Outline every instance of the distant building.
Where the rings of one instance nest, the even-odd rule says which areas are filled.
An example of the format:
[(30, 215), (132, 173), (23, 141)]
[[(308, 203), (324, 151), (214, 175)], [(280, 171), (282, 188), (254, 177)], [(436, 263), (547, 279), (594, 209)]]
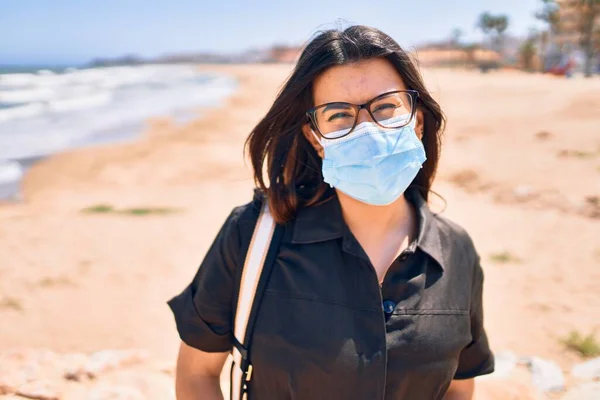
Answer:
[(429, 45), (420, 47), (415, 51), (410, 53), (420, 66), (429, 67), (455, 67), (474, 66), (484, 64), (500, 64), (502, 57), (498, 52), (477, 46), (463, 47), (457, 47), (438, 45)]
[(269, 62), (280, 63), (296, 63), (303, 48), (295, 46), (274, 46), (270, 51), (268, 59)]

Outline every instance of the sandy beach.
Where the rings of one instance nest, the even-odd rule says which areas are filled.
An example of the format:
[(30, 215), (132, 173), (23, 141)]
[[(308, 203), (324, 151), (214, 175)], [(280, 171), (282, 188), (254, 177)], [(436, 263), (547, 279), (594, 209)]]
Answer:
[[(202, 117), (184, 126), (176, 126), (166, 119), (152, 119), (143, 138), (135, 142), (74, 150), (53, 156), (35, 165), (24, 178), (22, 203), (0, 205), (0, 351), (16, 347), (43, 347), (59, 352), (90, 352), (106, 348), (144, 348), (160, 359), (174, 359), (179, 340), (166, 300), (187, 285), (230, 208), (250, 201), (253, 186), (250, 169), (243, 159), (243, 143), (250, 130), (269, 107), (292, 66), (283, 65), (202, 66), (237, 77), (240, 89), (220, 107), (202, 110)], [(567, 348), (561, 341), (573, 331), (600, 334), (600, 79), (570, 79), (508, 71), (483, 74), (473, 71), (431, 69), (423, 72), (429, 87), (449, 117), (435, 189), (447, 202), (444, 214), (465, 227), (473, 237), (485, 270), (485, 322), (493, 350), (551, 358), (566, 370), (584, 358)], [(120, 210), (158, 207), (164, 212), (82, 212), (88, 207), (106, 211), (110, 207)], [(432, 208), (439, 212), (445, 203), (433, 196)]]

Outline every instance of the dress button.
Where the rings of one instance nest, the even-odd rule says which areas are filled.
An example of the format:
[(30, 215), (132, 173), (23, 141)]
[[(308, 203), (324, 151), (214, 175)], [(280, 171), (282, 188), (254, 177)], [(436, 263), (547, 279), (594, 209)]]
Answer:
[(394, 311), (396, 304), (395, 302), (388, 300), (387, 300), (383, 302), (383, 309), (386, 314), (390, 314)]

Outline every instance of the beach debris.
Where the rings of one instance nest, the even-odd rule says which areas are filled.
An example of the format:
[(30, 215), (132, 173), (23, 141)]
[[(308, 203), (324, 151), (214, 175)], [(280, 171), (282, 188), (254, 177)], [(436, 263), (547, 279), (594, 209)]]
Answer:
[(584, 200), (582, 205), (580, 207), (580, 213), (585, 216), (591, 218), (595, 219), (596, 218), (600, 218), (600, 196), (587, 196)]
[(600, 382), (594, 382), (590, 383), (585, 383), (574, 387), (567, 391), (566, 395), (561, 398), (561, 400), (596, 400), (600, 399)]
[(100, 385), (91, 389), (87, 394), (85, 398), (87, 400), (147, 400), (140, 390), (132, 387), (121, 385), (116, 386)]
[(175, 394), (174, 390), (175, 386), (173, 377), (163, 373), (146, 369), (141, 370), (133, 368), (118, 370), (102, 376), (101, 380), (97, 383), (113, 387), (124, 387), (133, 388), (140, 392), (146, 400), (168, 400), (175, 399)]
[(563, 158), (574, 158), (583, 159), (592, 158), (595, 156), (595, 152), (579, 150), (569, 149), (561, 149), (557, 154), (558, 157)]
[(18, 388), (26, 382), (38, 380), (50, 375), (58, 364), (60, 358), (56, 353), (43, 349), (33, 349), (17, 348), (0, 353), (0, 386), (11, 387), (14, 389)]
[(41, 400), (59, 400), (60, 397), (55, 388), (52, 382), (48, 381), (31, 381), (19, 386), (15, 393), (16, 395), (30, 399)]
[(600, 357), (575, 365), (570, 372), (572, 376), (580, 379), (589, 380), (600, 379)]
[(553, 136), (550, 132), (546, 131), (538, 131), (535, 135), (536, 138), (540, 140), (547, 140), (553, 137)]
[(158, 360), (151, 363), (151, 365), (152, 369), (167, 375), (174, 375), (175, 373), (176, 367), (176, 363), (174, 359), (172, 360)]
[(26, 348), (17, 348), (0, 352), (0, 398), (22, 398), (42, 400), (153, 400), (174, 400), (174, 361), (159, 361), (150, 359), (147, 351), (138, 349), (122, 350), (103, 350), (91, 354), (77, 353), (58, 354), (44, 349)]
[(542, 392), (547, 392), (562, 391), (565, 386), (565, 380), (561, 369), (556, 363), (539, 358), (540, 357), (528, 357), (521, 360), (529, 367), (532, 374), (532, 384)]
[(519, 185), (513, 189), (513, 194), (518, 201), (525, 201), (529, 200), (533, 197), (534, 197), (535, 192), (533, 187), (529, 185)]
[(92, 354), (85, 366), (84, 369), (89, 378), (94, 378), (102, 373), (113, 369), (140, 363), (148, 358), (147, 352), (140, 350), (104, 350)]
[(12, 394), (16, 393), (18, 387), (22, 385), (27, 381), (26, 377), (24, 373), (20, 371), (10, 371), (7, 369), (0, 369), (0, 395)]
[(469, 192), (475, 192), (485, 190), (489, 185), (482, 182), (481, 178), (478, 173), (474, 170), (470, 169), (465, 169), (454, 172), (448, 178), (449, 181), (458, 187)]
[(22, 303), (19, 299), (11, 297), (1, 297), (0, 300), (0, 309), (4, 309), (16, 311), (20, 312), (24, 310)]
[(63, 377), (68, 380), (80, 381), (87, 376), (85, 367), (89, 357), (82, 353), (76, 353), (72, 354), (67, 354), (63, 356), (63, 371), (64, 369)]

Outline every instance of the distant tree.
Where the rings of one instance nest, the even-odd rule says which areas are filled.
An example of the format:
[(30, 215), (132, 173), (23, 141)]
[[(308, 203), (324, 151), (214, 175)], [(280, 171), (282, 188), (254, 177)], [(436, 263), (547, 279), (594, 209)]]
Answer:
[(532, 29), (528, 37), (521, 45), (519, 49), (519, 56), (522, 67), (526, 70), (530, 72), (534, 71), (534, 61), (537, 54), (536, 46), (536, 42), (539, 36), (538, 32)]
[(495, 28), (497, 32), (499, 35), (503, 35), (506, 30), (507, 29), (509, 24), (509, 20), (507, 16), (503, 15), (501, 15), (496, 17), (496, 24)]
[(493, 15), (487, 12), (481, 14), (477, 23), (477, 27), (486, 35), (488, 35), (493, 46), (498, 52), (502, 53), (504, 41), (504, 34), (509, 25), (509, 18), (505, 15)]
[(574, 34), (579, 38), (578, 43), (584, 53), (584, 73), (586, 77), (591, 76), (594, 60), (600, 50), (600, 0), (541, 0), (543, 5), (542, 9), (535, 14), (537, 18), (547, 23), (551, 34), (555, 34), (560, 33), (569, 35)]
[(464, 48), (466, 52), (467, 58), (467, 63), (473, 66), (476, 62), (476, 52), (479, 48), (478, 44), (473, 43), (465, 46)]
[(491, 33), (495, 26), (495, 17), (490, 14), (491, 13), (485, 12), (481, 14), (477, 23), (477, 27), (482, 30), (485, 35), (486, 33), (486, 35)]
[(575, 15), (574, 22), (572, 27), (579, 36), (579, 43), (585, 55), (584, 68), (584, 75), (589, 78), (592, 74), (593, 63), (600, 47), (600, 0), (566, 0), (561, 6)]
[(459, 28), (454, 28), (451, 33), (451, 45), (455, 48), (460, 48), (461, 46), (461, 39), (464, 35), (464, 31)]
[(509, 25), (509, 18), (504, 15), (500, 15), (496, 17), (496, 24), (495, 29), (497, 33), (498, 52), (502, 53), (504, 49), (504, 35)]
[(536, 12), (535, 15), (536, 18), (544, 22), (548, 25), (549, 31), (554, 34), (559, 33), (560, 28), (559, 6), (555, 0), (541, 0), (542, 4), (542, 9)]

